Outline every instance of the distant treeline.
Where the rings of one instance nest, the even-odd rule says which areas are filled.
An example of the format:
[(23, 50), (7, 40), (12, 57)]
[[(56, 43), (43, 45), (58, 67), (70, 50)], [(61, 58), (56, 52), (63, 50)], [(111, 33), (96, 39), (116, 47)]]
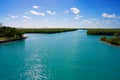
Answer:
[(115, 33), (120, 34), (120, 29), (88, 29), (87, 32), (88, 35), (114, 35), (117, 34)]
[(23, 37), (21, 36), (25, 33), (24, 32), (15, 28), (5, 26), (1, 26), (0, 29), (0, 37)]
[(29, 29), (19, 29), (22, 31), (26, 33), (56, 33), (65, 32), (79, 30), (76, 28), (77, 29), (73, 28), (41, 28), (37, 29), (39, 28), (33, 29), (27, 28)]

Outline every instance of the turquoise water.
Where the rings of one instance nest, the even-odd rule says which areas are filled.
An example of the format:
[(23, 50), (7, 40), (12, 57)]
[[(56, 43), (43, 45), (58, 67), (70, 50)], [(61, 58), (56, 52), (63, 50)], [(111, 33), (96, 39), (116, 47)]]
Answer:
[(91, 36), (86, 35), (86, 31), (80, 30), (81, 31), (68, 32), (64, 33), (52, 34), (25, 34), (30, 37), (25, 40), (8, 43), (2, 44), (0, 44), (0, 80), (120, 80), (120, 47), (114, 46), (104, 43), (99, 40), (100, 36)]

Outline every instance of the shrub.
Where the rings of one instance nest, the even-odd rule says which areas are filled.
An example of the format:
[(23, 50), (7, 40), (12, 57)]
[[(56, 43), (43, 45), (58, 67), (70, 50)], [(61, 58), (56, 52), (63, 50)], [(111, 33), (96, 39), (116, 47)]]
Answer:
[(100, 41), (106, 41), (106, 37), (104, 36), (103, 35), (100, 39), (102, 40)]

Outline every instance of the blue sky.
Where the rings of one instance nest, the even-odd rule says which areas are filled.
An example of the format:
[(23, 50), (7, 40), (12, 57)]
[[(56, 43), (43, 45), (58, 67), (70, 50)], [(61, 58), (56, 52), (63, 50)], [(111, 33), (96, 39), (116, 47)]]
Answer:
[(24, 27), (37, 28), (58, 27), (62, 28), (63, 27), (67, 27), (90, 28), (120, 28), (120, 0), (0, 0), (0, 22), (3, 22), (4, 25), (16, 27)]

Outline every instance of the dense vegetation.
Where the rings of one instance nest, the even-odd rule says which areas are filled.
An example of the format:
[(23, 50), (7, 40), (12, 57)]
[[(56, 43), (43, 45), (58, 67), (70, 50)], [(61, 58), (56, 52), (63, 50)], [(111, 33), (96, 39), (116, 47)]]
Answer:
[(102, 41), (104, 41), (108, 43), (116, 45), (120, 45), (120, 36), (119, 38), (120, 33), (120, 29), (88, 29), (87, 34), (90, 35), (110, 35), (112, 37), (109, 38), (105, 36), (103, 36), (99, 39)]
[(101, 41), (104, 41), (111, 44), (120, 45), (120, 38), (118, 34), (115, 34), (113, 37), (109, 38), (108, 38), (104, 36), (101, 37)]
[(87, 34), (90, 35), (113, 35), (117, 33), (120, 34), (120, 29), (88, 29)]
[(23, 33), (24, 35), (23, 31), (19, 30), (15, 28), (8, 27), (4, 26), (1, 26), (0, 29), (0, 39), (5, 40), (3, 39), (14, 38), (18, 38), (22, 37)]
[(74, 31), (78, 29), (72, 28), (43, 28), (39, 29), (41, 28), (37, 29), (39, 28), (35, 29), (31, 29), (30, 28), (26, 29), (19, 29), (26, 33), (58, 33), (63, 32)]

